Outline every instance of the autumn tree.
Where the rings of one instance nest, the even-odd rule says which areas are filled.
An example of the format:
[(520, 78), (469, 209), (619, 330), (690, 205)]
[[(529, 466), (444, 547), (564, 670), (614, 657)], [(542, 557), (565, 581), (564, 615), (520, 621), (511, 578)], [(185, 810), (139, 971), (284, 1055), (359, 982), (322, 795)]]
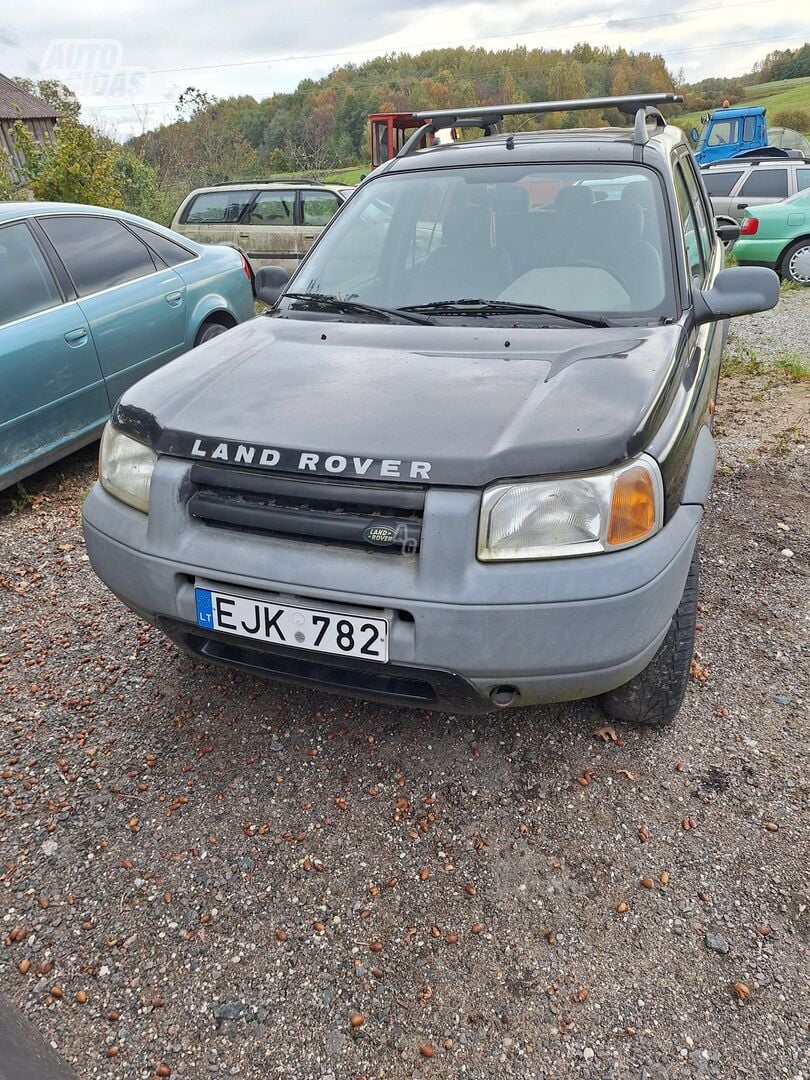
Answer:
[(115, 208), (122, 207), (121, 195), (114, 173), (117, 151), (98, 138), (91, 128), (72, 119), (63, 119), (56, 126), (53, 140), (44, 144), (37, 141), (29, 129), (19, 122), (14, 126), (13, 133), (15, 148), (23, 161), (21, 184), (30, 190), (36, 199), (99, 205)]

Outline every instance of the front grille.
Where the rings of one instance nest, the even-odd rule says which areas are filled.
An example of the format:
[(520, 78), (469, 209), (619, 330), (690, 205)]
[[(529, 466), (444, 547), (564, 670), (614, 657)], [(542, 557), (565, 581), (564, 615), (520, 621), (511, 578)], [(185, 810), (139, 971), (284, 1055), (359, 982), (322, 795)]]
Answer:
[(190, 469), (191, 495), (188, 502), (188, 514), (208, 525), (402, 555), (414, 555), (420, 550), (425, 488), (384, 483), (302, 479), (295, 477), (254, 473), (229, 468), (196, 464)]

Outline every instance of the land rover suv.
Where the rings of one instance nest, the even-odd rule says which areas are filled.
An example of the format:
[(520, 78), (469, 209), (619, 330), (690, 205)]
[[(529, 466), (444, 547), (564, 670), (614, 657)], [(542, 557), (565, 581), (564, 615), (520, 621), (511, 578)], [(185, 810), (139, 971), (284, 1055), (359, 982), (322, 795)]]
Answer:
[[(652, 106), (679, 98), (659, 96), (437, 111), (395, 157), (370, 174), (289, 280), (278, 267), (258, 271), (257, 290), (273, 309), (146, 378), (121, 398), (102, 441), (99, 480), (83, 505), (87, 551), (97, 573), (128, 606), (194, 655), (248, 672), (383, 701), (456, 712), (598, 696), (611, 718), (653, 724), (669, 723), (683, 699), (693, 647), (698, 587), (698, 536), (715, 463), (712, 419), (727, 318), (776, 305), (778, 278), (767, 268), (723, 268), (723, 248), (689, 144)], [(504, 114), (618, 107), (635, 116), (631, 127), (498, 134)], [(484, 129), (484, 137), (418, 149), (434, 125)]]

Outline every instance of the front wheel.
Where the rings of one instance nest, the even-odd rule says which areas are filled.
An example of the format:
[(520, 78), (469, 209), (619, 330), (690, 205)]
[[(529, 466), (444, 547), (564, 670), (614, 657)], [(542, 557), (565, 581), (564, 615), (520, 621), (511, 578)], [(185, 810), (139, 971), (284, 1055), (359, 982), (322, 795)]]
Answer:
[(796, 242), (786, 252), (782, 260), (781, 269), (782, 277), (799, 285), (810, 286), (810, 237)]
[(689, 677), (696, 629), (698, 594), (698, 556), (696, 547), (689, 570), (683, 594), (664, 641), (648, 666), (627, 683), (600, 696), (600, 704), (609, 718), (617, 721), (664, 727), (673, 721), (683, 702)]

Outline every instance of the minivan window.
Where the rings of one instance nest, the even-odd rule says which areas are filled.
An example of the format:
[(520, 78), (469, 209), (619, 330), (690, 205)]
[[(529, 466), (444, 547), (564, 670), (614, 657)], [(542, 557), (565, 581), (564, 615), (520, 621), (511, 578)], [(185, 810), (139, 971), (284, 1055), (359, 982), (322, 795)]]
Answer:
[(800, 168), (796, 170), (796, 175), (797, 191), (801, 192), (810, 188), (810, 168)]
[[(386, 174), (356, 190), (295, 276), (290, 292), (325, 294), (370, 305), (393, 308), (469, 298), (548, 306), (563, 311), (646, 318), (673, 313), (670, 260), (662, 255), (670, 249), (661, 183), (654, 171), (634, 164), (596, 163), (541, 163), (442, 169)], [(536, 193), (554, 193), (538, 206)]]
[(27, 226), (23, 223), (17, 223), (0, 228), (0, 280), (3, 284), (0, 294), (0, 326), (59, 305), (61, 297), (48, 265)]
[(734, 186), (742, 175), (742, 170), (730, 170), (726, 171), (707, 169), (702, 174), (705, 187), (710, 197), (725, 197), (730, 195)]
[(238, 220), (247, 204), (252, 200), (255, 192), (242, 190), (221, 190), (223, 191), (204, 192), (196, 196), (181, 219), (185, 224), (232, 223)]
[(742, 196), (784, 198), (788, 195), (788, 177), (786, 168), (767, 168), (755, 167), (744, 183), (738, 194)]
[(128, 227), (158, 255), (167, 266), (174, 266), (187, 262), (195, 258), (194, 253), (177, 243), (160, 234), (131, 222), (128, 222)]
[(155, 265), (146, 246), (117, 220), (109, 217), (83, 215), (42, 217), (39, 222), (62, 260), (80, 296), (85, 296), (155, 272)]
[(294, 225), (295, 192), (274, 190), (260, 193), (250, 211), (248, 225), (290, 226)]

